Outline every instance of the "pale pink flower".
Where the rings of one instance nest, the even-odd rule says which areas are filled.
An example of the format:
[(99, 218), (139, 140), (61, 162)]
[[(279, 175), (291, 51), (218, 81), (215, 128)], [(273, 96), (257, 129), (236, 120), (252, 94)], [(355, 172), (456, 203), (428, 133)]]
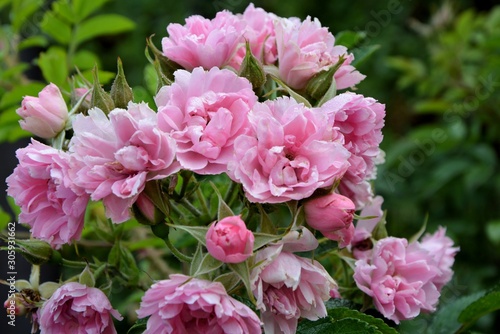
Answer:
[(89, 333), (116, 334), (116, 330), (114, 326), (112, 316), (118, 320), (124, 319), (112, 306), (104, 293), (100, 290), (96, 288), (86, 286), (76, 282), (71, 282), (65, 284), (56, 290), (52, 296), (48, 299), (38, 311), (39, 323), (41, 334), (62, 333), (66, 333), (85, 334)]
[(383, 216), (383, 212), (381, 208), (383, 201), (383, 197), (379, 196), (375, 196), (371, 202), (364, 207), (360, 214), (360, 217), (375, 217), (368, 219), (360, 219), (357, 221), (350, 249), (356, 259), (366, 258), (370, 256), (373, 245), (371, 239), (373, 231), (382, 218)]
[(257, 8), (251, 3), (245, 10), (243, 14), (236, 15), (246, 24), (241, 45), (234, 56), (231, 60), (231, 66), (238, 71), (246, 53), (246, 50), (244, 42), (248, 41), (253, 55), (263, 64), (274, 64), (277, 59), (277, 53), (276, 38), (274, 28), (274, 21), (278, 19), (276, 15), (267, 12), (261, 8)]
[(440, 227), (433, 235), (427, 234), (425, 235), (420, 242), (420, 247), (428, 251), (430, 257), (432, 257), (441, 273), (434, 278), (433, 282), (439, 290), (450, 281), (453, 275), (452, 265), (453, 265), (455, 256), (459, 249), (458, 247), (453, 247), (453, 242), (450, 238), (446, 236), (446, 228)]
[(152, 285), (143, 297), (137, 315), (141, 318), (149, 317), (145, 334), (188, 333), (210, 333), (214, 334), (223, 333), (232, 334), (261, 333), (261, 326), (257, 315), (247, 306), (229, 296), (221, 283), (207, 281), (178, 274), (170, 275), (170, 279), (160, 281)]
[(50, 83), (39, 93), (38, 97), (27, 96), (23, 98), (21, 107), (15, 111), (24, 119), (19, 121), (21, 128), (32, 133), (41, 138), (53, 138), (64, 129), (68, 118), (68, 109), (60, 91), (56, 85)]
[(362, 183), (375, 177), (375, 164), (378, 163), (381, 153), (379, 146), (383, 138), (381, 129), (384, 125), (385, 110), (385, 106), (372, 98), (367, 98), (361, 95), (348, 92), (336, 96), (324, 104), (321, 109), (330, 116), (332, 122), (345, 137), (345, 146), (351, 154), (349, 161), (350, 165), (343, 180), (344, 184), (339, 188), (342, 193), (352, 199), (356, 205), (356, 209), (360, 209), (371, 200), (371, 196), (367, 196), (367, 186)]
[(325, 27), (321, 27), (320, 22), (316, 19), (312, 20), (308, 17), (303, 22), (291, 19), (284, 19), (276, 20), (275, 25), (275, 29), (279, 67), (279, 74), (282, 80), (291, 87), (298, 90), (305, 88), (308, 82), (315, 74), (336, 64), (339, 60), (341, 56), (345, 56), (345, 60), (334, 75), (336, 81), (337, 89), (342, 89), (350, 87), (360, 82), (365, 76), (356, 71), (350, 64), (354, 58), (352, 54), (347, 54), (347, 49), (342, 46), (335, 46), (335, 38)]
[(238, 216), (230, 216), (224, 218), (219, 221), (214, 223), (210, 226), (206, 235), (206, 246), (209, 253), (217, 260), (227, 263), (237, 263), (242, 262), (252, 255), (254, 243), (254, 235), (246, 226), (244, 221)]
[(299, 257), (291, 252), (296, 251), (306, 251), (315, 249), (318, 244), (310, 241), (315, 238), (305, 227), (301, 232), (293, 231), (280, 242), (269, 246), (257, 252), (255, 256), (255, 262), (260, 264), (252, 270), (250, 277), (253, 293), (257, 301), (257, 307), (260, 311), (265, 333), (296, 333), (298, 318), (305, 318), (313, 321), (326, 316), (326, 309), (324, 303), (333, 295), (338, 296), (337, 285), (319, 262), (306, 258)]
[(208, 70), (214, 67), (222, 67), (228, 64), (240, 43), (244, 42), (242, 39), (242, 33), (245, 28), (245, 23), (236, 16), (227, 11), (222, 11), (217, 13), (215, 18), (211, 20), (195, 15), (188, 17), (184, 26), (176, 23), (169, 24), (167, 30), (170, 36), (163, 38), (162, 42), (163, 52), (167, 58), (179, 64), (185, 69), (190, 70), (200, 66)]
[(88, 116), (78, 115), (73, 123), (75, 133), (70, 143), (69, 151), (73, 153), (72, 168), (75, 174), (74, 179), (76, 184), (86, 190), (91, 196), (92, 200), (103, 200), (107, 215), (114, 223), (120, 223), (130, 218), (130, 208), (144, 188), (146, 181), (164, 178), (178, 171), (180, 167), (175, 158), (175, 142), (169, 135), (158, 129), (157, 114), (144, 103), (137, 104), (129, 102), (128, 109), (114, 109), (109, 114), (109, 118), (98, 108), (89, 109)]
[(248, 116), (252, 127), (253, 133), (249, 135), (242, 135), (237, 138), (234, 145), (235, 158), (228, 166), (230, 177), (243, 185), (247, 198), (253, 202), (277, 203), (292, 200), (298, 200), (309, 197), (316, 189), (331, 186), (335, 180), (340, 179), (344, 174), (348, 167), (349, 152), (343, 147), (343, 139), (341, 135), (337, 136), (333, 128), (329, 126), (325, 115), (317, 110), (308, 108), (292, 99), (287, 97), (256, 104)]
[(373, 298), (374, 305), (385, 317), (398, 323), (402, 320), (414, 318), (422, 311), (434, 311), (440, 294), (434, 282), (440, 271), (434, 264), (426, 250), (408, 244), (407, 239), (389, 237), (380, 240), (376, 243), (369, 258), (356, 261), (354, 278), (358, 288)]
[(227, 171), (227, 164), (233, 157), (233, 151), (234, 139), (250, 131), (247, 116), (250, 110), (256, 102), (257, 98), (249, 81), (228, 70), (222, 70), (214, 68), (207, 72), (200, 68), (195, 68), (192, 73), (182, 70), (176, 70), (174, 83), (161, 89), (156, 97), (156, 103), (159, 109), (158, 116), (158, 124), (160, 129), (171, 134), (177, 144), (177, 157), (183, 168), (193, 171), (199, 174), (218, 174)]
[(355, 210), (355, 205), (350, 199), (342, 195), (335, 193), (331, 193), (327, 195), (314, 198), (305, 202), (304, 207), (305, 218), (308, 225), (322, 233), (326, 238), (333, 240), (338, 241), (341, 248), (346, 247), (350, 242), (353, 236), (354, 231), (354, 227), (352, 223)]
[(20, 208), (19, 222), (32, 226), (30, 232), (34, 237), (49, 242), (53, 248), (59, 248), (64, 244), (80, 238), (84, 222), (84, 215), (89, 198), (83, 190), (74, 185), (68, 174), (69, 164), (69, 155), (32, 139), (31, 143), (25, 148), (19, 149), (16, 153), (19, 163), (10, 176), (6, 180), (8, 187), (7, 191), (8, 195), (13, 197), (16, 203)]

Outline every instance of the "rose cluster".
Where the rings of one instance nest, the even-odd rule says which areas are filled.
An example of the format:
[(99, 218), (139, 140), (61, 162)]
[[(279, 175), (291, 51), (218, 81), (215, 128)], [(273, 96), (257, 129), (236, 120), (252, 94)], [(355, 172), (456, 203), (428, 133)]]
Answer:
[[(346, 91), (333, 96), (331, 87), (341, 90), (353, 87), (365, 78), (353, 66), (354, 57), (344, 46), (335, 44), (335, 37), (315, 19), (282, 18), (250, 5), (241, 15), (222, 10), (212, 19), (191, 15), (184, 24), (170, 24), (162, 41), (163, 56), (180, 68), (173, 73), (172, 82), (160, 88), (155, 97), (155, 108), (143, 102), (129, 102), (126, 107), (107, 111), (95, 106), (83, 113), (69, 112), (59, 88), (50, 83), (37, 97), (26, 97), (17, 113), (22, 117), (21, 126), (42, 139), (58, 138), (71, 128), (72, 137), (61, 145), (52, 147), (36, 140), (16, 153), (20, 163), (8, 179), (8, 193), (21, 208), (20, 222), (30, 225), (32, 237), (46, 241), (55, 248), (79, 239), (84, 225), (85, 210), (89, 201), (102, 201), (106, 216), (117, 225), (140, 215), (152, 225), (165, 223), (156, 221), (155, 211), (160, 203), (147, 190), (149, 183), (166, 181), (184, 170), (204, 177), (226, 173), (232, 182), (240, 186), (249, 205), (297, 203), (294, 221), (279, 238), (257, 246), (255, 240), (259, 230), (248, 226), (241, 215), (230, 215), (208, 226), (204, 245), (209, 255), (229, 269), (243, 264), (249, 271), (249, 292), (258, 313), (229, 295), (223, 283), (177, 273), (153, 284), (143, 297), (137, 315), (148, 319), (146, 333), (260, 333), (295, 333), (299, 319), (316, 320), (327, 315), (324, 302), (333, 297), (340, 297), (338, 284), (318, 261), (297, 254), (316, 250), (320, 242), (311, 230), (319, 231), (327, 240), (333, 240), (356, 260), (354, 280), (360, 290), (372, 297), (376, 308), (387, 318), (397, 321), (414, 317), (422, 311), (435, 310), (441, 288), (451, 279), (453, 259), (457, 250), (443, 229), (419, 242), (408, 243), (406, 239), (390, 237), (375, 240), (371, 233), (382, 220), (381, 198), (374, 195), (369, 181), (376, 177), (376, 165), (384, 159), (380, 147), (386, 107), (372, 98)], [(40, 308), (38, 317), (43, 333), (59, 329), (98, 333), (115, 333), (110, 315), (122, 318), (98, 289), (71, 283), (62, 286)], [(357, 210), (368, 219), (353, 221)], [(321, 87), (319, 98), (311, 87)]]

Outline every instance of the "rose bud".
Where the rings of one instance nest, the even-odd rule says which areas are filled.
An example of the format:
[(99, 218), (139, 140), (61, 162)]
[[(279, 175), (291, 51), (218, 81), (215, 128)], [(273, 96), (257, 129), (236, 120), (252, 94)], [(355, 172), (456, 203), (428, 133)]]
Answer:
[(339, 241), (339, 247), (345, 247), (350, 243), (354, 230), (352, 223), (355, 210), (355, 205), (350, 199), (342, 195), (335, 193), (334, 193), (307, 201), (304, 205), (305, 217), (307, 223), (313, 228), (321, 232), (326, 237), (332, 240)]
[(68, 109), (60, 91), (58, 87), (51, 83), (41, 90), (38, 97), (27, 96), (23, 99), (21, 108), (16, 110), (17, 114), (23, 118), (20, 122), (20, 126), (25, 130), (30, 132), (41, 138), (53, 138), (64, 129), (68, 116)]
[(250, 230), (248, 230), (243, 220), (238, 216), (229, 216), (211, 225), (206, 235), (206, 246), (209, 253), (217, 260), (227, 263), (239, 263), (244, 261), (252, 254), (254, 243), (254, 236)]

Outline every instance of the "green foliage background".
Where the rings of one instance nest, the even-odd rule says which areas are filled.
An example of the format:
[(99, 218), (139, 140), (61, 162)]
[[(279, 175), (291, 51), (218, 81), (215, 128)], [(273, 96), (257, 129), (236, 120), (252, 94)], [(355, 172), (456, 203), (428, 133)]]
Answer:
[[(379, 45), (379, 49), (357, 68), (368, 77), (358, 85), (358, 93), (376, 98), (388, 107), (382, 147), (386, 153), (386, 163), (379, 168), (375, 190), (385, 198), (389, 234), (407, 238), (417, 232), (428, 215), (427, 231), (432, 232), (440, 225), (446, 226), (449, 234), (461, 248), (455, 263), (455, 278), (444, 291), (441, 302), (443, 307), (434, 320), (425, 315), (410, 324), (400, 326), (400, 332), (448, 333), (457, 330), (461, 325), (446, 323), (450, 314), (459, 314), (473, 299), (463, 297), (488, 290), (500, 281), (500, 103), (500, 7), (494, 7), (494, 2), (465, 0), (449, 2), (419, 1), (284, 1), (254, 1), (255, 5), (281, 16), (316, 17), (335, 34), (347, 30), (365, 32), (365, 38), (356, 45)], [(250, 2), (241, 0), (188, 1), (133, 0), (111, 1), (93, 1), (101, 18), (94, 16), (61, 18), (73, 23), (79, 20), (89, 22), (80, 32), (61, 30), (52, 18), (45, 19), (42, 14), (51, 7), (50, 1), (12, 1), (19, 6), (16, 17), (10, 1), (0, 0), (0, 112), (0, 141), (15, 141), (29, 135), (18, 128), (15, 112), (23, 95), (35, 95), (49, 80), (69, 89), (69, 83), (64, 80), (74, 69), (75, 63), (87, 75), (96, 62), (99, 66), (101, 82), (106, 83), (114, 76), (117, 55), (122, 59), (128, 80), (137, 98), (150, 101), (155, 87), (154, 72), (144, 56), (146, 38), (155, 33), (154, 41), (159, 45), (169, 23), (176, 22), (183, 23), (187, 16), (197, 14), (212, 18), (218, 10), (227, 9), (240, 14)], [(498, 332), (500, 325), (498, 310), (478, 320), (473, 330), (488, 333)], [(0, 211), (0, 221), (10, 221), (8, 214)], [(34, 63), (19, 61), (20, 57), (39, 60)], [(466, 312), (461, 320), (473, 317)], [(13, 43), (14, 34), (22, 37)], [(61, 61), (69, 66), (61, 67)]]

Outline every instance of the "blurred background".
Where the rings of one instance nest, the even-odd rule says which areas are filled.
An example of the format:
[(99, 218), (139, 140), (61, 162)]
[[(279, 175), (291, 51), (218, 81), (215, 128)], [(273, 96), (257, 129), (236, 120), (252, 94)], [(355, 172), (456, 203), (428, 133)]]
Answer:
[[(463, 296), (493, 287), (500, 279), (500, 8), (495, 1), (464, 0), (450, 1), (327, 1), (270, 0), (254, 1), (254, 5), (283, 17), (315, 17), (335, 35), (342, 31), (364, 32), (364, 37), (357, 46), (379, 46), (357, 69), (368, 77), (357, 86), (357, 92), (385, 103), (387, 112), (382, 147), (386, 154), (386, 162), (379, 167), (374, 191), (384, 197), (383, 209), (387, 210), (387, 227), (391, 236), (409, 237), (418, 231), (427, 217), (427, 232), (434, 232), (438, 226), (446, 226), (449, 235), (460, 248), (454, 268), (456, 276), (443, 293), (441, 303), (446, 305)], [(20, 48), (18, 44), (31, 36), (42, 34), (39, 26), (45, 11), (51, 8), (52, 1), (0, 1), (0, 150), (2, 158), (0, 179), (4, 180), (16, 165), (14, 150), (27, 144), (27, 134), (18, 129), (15, 111), (23, 95), (34, 95), (45, 85), (43, 72), (36, 60), (39, 54), (58, 41), (50, 37), (43, 43), (27, 43)], [(135, 0), (105, 1), (98, 13), (117, 13), (135, 22), (134, 30), (88, 39), (79, 47), (99, 56), (99, 68), (104, 72), (116, 72), (116, 56), (122, 58), (128, 81), (138, 97), (151, 101), (151, 95), (145, 87), (151, 86), (151, 70), (144, 55), (145, 39), (154, 33), (157, 46), (166, 34), (166, 26), (174, 21), (182, 24), (187, 16), (195, 14), (213, 18), (216, 12), (225, 9), (238, 13), (242, 13), (250, 2), (242, 0), (186, 1)], [(481, 318), (474, 330), (485, 333), (499, 333), (500, 317), (498, 313)], [(16, 23), (15, 2), (38, 3), (25, 19), (12, 29), (11, 23)], [(402, 332), (428, 331), (425, 315), (411, 326), (400, 328)], [(1, 220), (14, 221), (13, 212), (3, 194)], [(5, 252), (1, 252), (2, 278), (5, 272)], [(3, 302), (7, 293), (3, 286), (0, 295)], [(29, 332), (17, 327), (15, 333)], [(18, 92), (20, 86), (27, 88)]]

